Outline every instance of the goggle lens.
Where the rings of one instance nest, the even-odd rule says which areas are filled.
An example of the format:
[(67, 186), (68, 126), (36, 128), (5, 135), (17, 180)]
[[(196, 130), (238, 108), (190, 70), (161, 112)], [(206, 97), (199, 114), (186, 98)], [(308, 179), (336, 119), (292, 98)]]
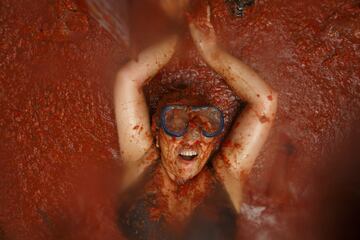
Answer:
[(180, 136), (184, 135), (188, 128), (189, 124), (195, 124), (202, 129), (202, 134), (207, 137), (213, 137), (219, 135), (222, 131), (224, 127), (224, 119), (221, 111), (215, 107), (197, 107), (175, 106), (166, 106), (162, 111), (161, 124), (166, 133), (172, 136), (180, 137)]
[(208, 108), (200, 109), (197, 111), (195, 111), (191, 114), (194, 114), (198, 124), (202, 128), (204, 136), (211, 136), (215, 133), (220, 129), (222, 128), (221, 123), (222, 125), (222, 114), (219, 110), (215, 108), (210, 107)]
[(164, 115), (165, 117), (165, 121), (164, 125), (166, 129), (170, 132), (175, 133), (172, 135), (182, 135), (186, 132), (187, 124), (189, 121), (188, 115), (184, 109), (171, 109), (173, 110), (166, 111)]

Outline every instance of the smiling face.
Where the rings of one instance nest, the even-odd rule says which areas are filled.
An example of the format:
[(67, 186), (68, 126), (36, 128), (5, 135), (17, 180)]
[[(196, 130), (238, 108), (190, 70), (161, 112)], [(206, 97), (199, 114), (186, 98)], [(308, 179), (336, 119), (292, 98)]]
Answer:
[[(221, 133), (214, 137), (206, 137), (201, 130), (209, 130), (207, 125), (202, 121), (201, 114), (188, 115), (188, 121), (187, 129), (176, 137), (171, 135), (162, 128), (162, 116), (164, 108), (171, 105), (185, 106), (189, 107), (200, 106), (210, 106), (215, 105), (204, 95), (198, 95), (190, 88), (185, 88), (174, 91), (164, 95), (158, 103), (156, 110), (152, 117), (152, 130), (161, 154), (161, 163), (170, 178), (178, 184), (182, 184), (196, 176), (203, 168), (211, 156), (218, 147), (226, 131), (226, 125)], [(177, 131), (181, 124), (170, 114), (166, 120), (175, 120), (171, 126), (167, 126), (167, 130), (172, 130)]]
[(221, 137), (221, 135), (214, 137), (207, 137), (202, 134), (201, 127), (197, 124), (189, 124), (188, 128), (184, 135), (180, 137), (174, 137), (169, 135), (161, 128), (159, 129), (157, 137), (161, 152), (161, 158), (162, 164), (171, 179), (179, 184), (181, 184), (194, 177), (202, 170), (208, 160), (219, 144)]

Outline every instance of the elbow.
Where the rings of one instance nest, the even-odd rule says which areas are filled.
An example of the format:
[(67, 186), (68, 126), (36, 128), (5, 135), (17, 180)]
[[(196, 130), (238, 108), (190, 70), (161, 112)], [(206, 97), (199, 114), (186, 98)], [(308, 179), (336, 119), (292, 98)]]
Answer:
[(273, 122), (276, 116), (278, 101), (278, 94), (275, 90), (271, 90), (269, 94), (261, 98), (261, 100), (256, 103), (252, 105), (253, 110), (255, 111), (261, 122)]
[(278, 93), (276, 91), (272, 90), (270, 95), (267, 98), (267, 102), (269, 106), (268, 107), (268, 111), (276, 111), (278, 102)]
[(275, 120), (276, 116), (278, 101), (278, 93), (275, 91), (271, 91), (271, 95), (268, 96), (265, 105), (264, 112), (264, 116), (271, 122), (273, 122)]
[(276, 112), (278, 103), (278, 92), (277, 92), (273, 90), (272, 89), (271, 96), (270, 94), (271, 98), (271, 99), (272, 100), (268, 99), (270, 102), (270, 109), (272, 112)]

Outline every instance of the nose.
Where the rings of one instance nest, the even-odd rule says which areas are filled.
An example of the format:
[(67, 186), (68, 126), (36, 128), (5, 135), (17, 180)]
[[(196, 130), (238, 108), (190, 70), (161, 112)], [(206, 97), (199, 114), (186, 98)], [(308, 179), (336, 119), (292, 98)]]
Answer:
[(199, 126), (194, 125), (190, 124), (186, 133), (185, 134), (183, 139), (189, 144), (192, 144), (199, 140), (201, 136), (201, 130)]

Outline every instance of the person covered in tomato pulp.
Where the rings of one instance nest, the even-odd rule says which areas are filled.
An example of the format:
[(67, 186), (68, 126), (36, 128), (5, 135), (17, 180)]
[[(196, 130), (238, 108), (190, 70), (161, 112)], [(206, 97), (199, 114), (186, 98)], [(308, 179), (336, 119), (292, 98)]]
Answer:
[[(277, 106), (277, 93), (251, 68), (222, 49), (217, 42), (216, 35), (210, 19), (211, 11), (208, 5), (204, 5), (204, 15), (189, 20), (189, 27), (192, 39), (199, 53), (208, 66), (223, 77), (232, 90), (247, 104), (235, 120), (231, 129), (225, 124), (224, 114), (219, 107), (209, 104), (204, 96), (195, 95), (187, 88), (168, 94), (160, 100), (156, 112), (150, 117), (143, 90), (144, 85), (161, 69), (167, 64), (173, 55), (178, 41), (178, 36), (171, 36), (156, 45), (149, 48), (140, 53), (137, 60), (128, 62), (118, 71), (114, 91), (115, 111), (121, 158), (125, 171), (121, 186), (122, 194), (118, 210), (118, 226), (123, 235), (129, 239), (234, 239), (236, 235), (236, 219), (242, 203), (244, 183), (268, 135), (275, 118)], [(185, 10), (188, 1), (184, 0), (174, 1), (161, 0), (161, 4), (169, 14), (178, 18), (180, 12)]]

